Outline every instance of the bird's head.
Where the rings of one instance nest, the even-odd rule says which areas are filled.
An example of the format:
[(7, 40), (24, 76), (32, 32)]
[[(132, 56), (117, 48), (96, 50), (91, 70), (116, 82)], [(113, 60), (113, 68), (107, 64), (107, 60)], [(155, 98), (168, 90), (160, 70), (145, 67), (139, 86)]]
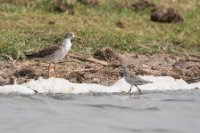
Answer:
[(126, 72), (126, 65), (124, 64), (119, 64), (120, 72), (120, 76), (124, 75)]
[(72, 32), (68, 32), (67, 34), (66, 32), (65, 38), (68, 39), (73, 39), (75, 36), (76, 35)]
[(124, 64), (120, 64), (119, 67), (121, 70), (125, 70), (126, 69), (126, 65)]
[(72, 32), (67, 32), (65, 36), (66, 40), (67, 39), (73, 40), (71, 39), (76, 39), (80, 40), (80, 38), (76, 37), (74, 33)]

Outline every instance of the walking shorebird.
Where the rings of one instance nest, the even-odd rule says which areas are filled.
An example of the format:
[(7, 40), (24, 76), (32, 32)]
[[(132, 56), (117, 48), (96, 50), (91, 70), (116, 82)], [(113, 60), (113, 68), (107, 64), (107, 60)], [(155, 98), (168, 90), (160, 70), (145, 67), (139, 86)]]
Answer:
[(39, 58), (46, 61), (50, 62), (50, 63), (48, 67), (48, 77), (50, 77), (50, 73), (51, 65), (54, 64), (54, 76), (57, 77), (58, 77), (57, 68), (56, 63), (62, 60), (71, 48), (72, 45), (71, 40), (74, 38), (76, 38), (73, 32), (68, 32), (65, 36), (65, 38), (62, 44), (63, 45), (55, 45), (55, 46), (44, 49), (42, 49), (42, 50), (35, 53), (29, 54), (31, 55), (26, 55), (28, 59), (33, 58)]
[(142, 94), (142, 93), (139, 87), (138, 86), (138, 85), (142, 85), (150, 83), (151, 83), (153, 82), (144, 80), (137, 76), (133, 73), (129, 72), (126, 70), (126, 66), (124, 64), (120, 64), (119, 66), (123, 74), (123, 76), (126, 82), (130, 84), (131, 84), (131, 86), (128, 92), (132, 92), (131, 91), (133, 85), (136, 86), (140, 94)]

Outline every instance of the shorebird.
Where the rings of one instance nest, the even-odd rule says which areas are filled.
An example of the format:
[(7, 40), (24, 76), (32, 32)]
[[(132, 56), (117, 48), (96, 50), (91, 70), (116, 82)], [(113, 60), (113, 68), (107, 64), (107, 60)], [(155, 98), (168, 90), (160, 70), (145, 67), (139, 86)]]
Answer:
[(152, 83), (153, 82), (144, 80), (137, 76), (133, 73), (129, 72), (126, 70), (126, 66), (124, 64), (120, 64), (119, 66), (123, 74), (123, 76), (126, 82), (130, 84), (131, 84), (131, 86), (128, 92), (131, 92), (132, 86), (136, 86), (140, 94), (142, 94), (142, 93), (139, 87), (137, 86), (139, 85), (143, 85), (148, 83)]
[(31, 55), (26, 55), (28, 59), (33, 58), (39, 58), (46, 61), (50, 62), (49, 66), (48, 67), (48, 77), (50, 77), (50, 73), (51, 65), (54, 64), (54, 76), (57, 77), (58, 77), (57, 68), (56, 63), (62, 60), (71, 48), (72, 45), (71, 40), (74, 38), (76, 38), (73, 32), (68, 32), (67, 34), (66, 32), (65, 38), (62, 44), (63, 45), (55, 45), (55, 46), (43, 49), (35, 53), (29, 54)]

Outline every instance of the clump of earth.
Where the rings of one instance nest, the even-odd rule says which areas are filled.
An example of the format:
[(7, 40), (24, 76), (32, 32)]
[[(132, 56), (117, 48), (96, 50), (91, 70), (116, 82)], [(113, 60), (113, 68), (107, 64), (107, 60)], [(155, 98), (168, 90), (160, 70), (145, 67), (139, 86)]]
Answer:
[(150, 2), (147, 0), (139, 0), (131, 5), (133, 10), (137, 12), (138, 11), (140, 11), (150, 7), (155, 7), (155, 4), (151, 2)]
[(93, 5), (91, 6), (98, 5), (100, 4), (100, 0), (79, 0), (82, 4), (89, 5)]
[[(133, 11), (137, 12), (142, 11), (146, 9), (150, 9), (151, 10), (150, 17), (151, 21), (155, 22), (166, 23), (174, 23), (183, 22), (184, 20), (180, 13), (178, 11), (171, 7), (165, 7), (152, 2), (153, 1), (147, 0), (139, 0), (135, 2), (131, 4), (130, 4)], [(129, 3), (126, 3), (124, 7), (130, 7), (126, 5)]]
[(183, 17), (181, 16), (179, 12), (172, 8), (166, 8), (158, 7), (160, 8), (156, 7), (158, 8), (154, 8), (151, 13), (151, 20), (156, 22), (167, 23), (174, 23), (181, 22), (183, 21)]

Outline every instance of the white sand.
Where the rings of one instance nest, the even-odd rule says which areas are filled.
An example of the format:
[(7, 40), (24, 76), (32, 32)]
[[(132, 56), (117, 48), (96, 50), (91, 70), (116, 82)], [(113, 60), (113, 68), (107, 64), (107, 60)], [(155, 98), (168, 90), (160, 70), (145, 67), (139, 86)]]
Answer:
[[(67, 80), (59, 78), (48, 78), (50, 79), (45, 79), (33, 80), (23, 84), (18, 84), (10, 85), (0, 86), (0, 93), (9, 93), (30, 94), (34, 94), (36, 90), (39, 93), (70, 93), (72, 94), (94, 92), (106, 92), (110, 93), (117, 92), (127, 92), (130, 88), (130, 84), (126, 83), (124, 79), (125, 78), (123, 78), (119, 80), (111, 86), (105, 86), (97, 84), (85, 83), (80, 84), (78, 83), (72, 83)], [(185, 81), (181, 79), (177, 80), (172, 77), (166, 76), (139, 76), (142, 78), (154, 82), (152, 83), (140, 86), (138, 87), (143, 91), (153, 91), (160, 90), (158, 91), (167, 90), (189, 90), (197, 88), (200, 88), (200, 82), (195, 83), (191, 84), (186, 83)], [(138, 90), (136, 89), (133, 85), (132, 90), (133, 92)]]

